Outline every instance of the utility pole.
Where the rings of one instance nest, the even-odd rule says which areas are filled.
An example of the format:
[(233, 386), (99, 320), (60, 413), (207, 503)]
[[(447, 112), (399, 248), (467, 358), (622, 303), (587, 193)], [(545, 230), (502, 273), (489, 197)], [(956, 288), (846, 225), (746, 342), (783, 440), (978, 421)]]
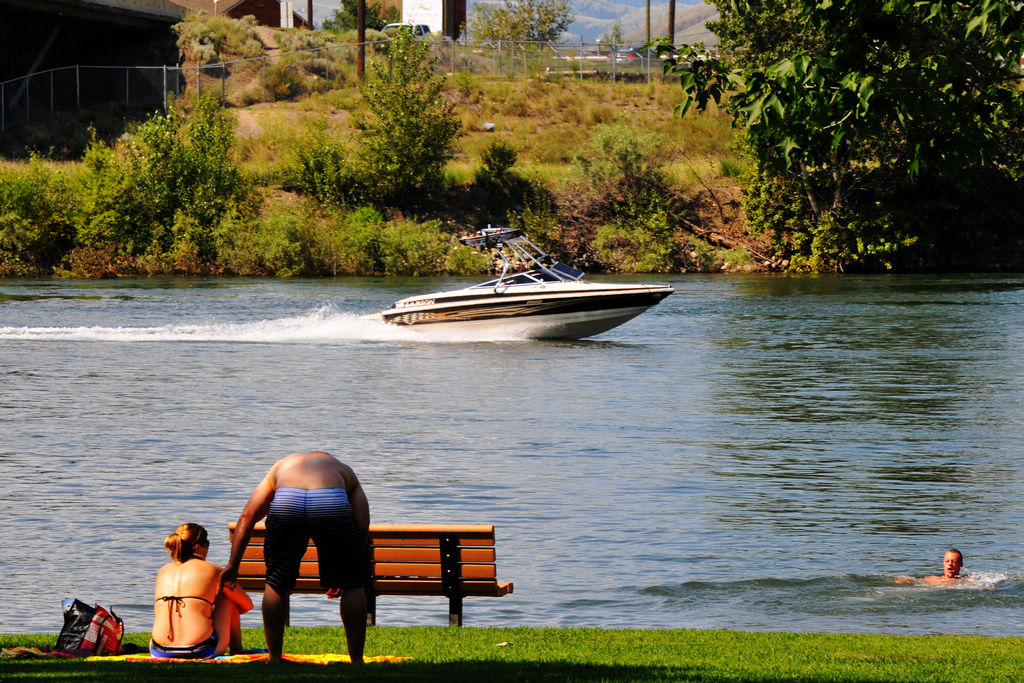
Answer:
[(674, 30), (675, 24), (676, 0), (669, 0), (668, 27), (668, 42), (673, 45), (675, 44)]
[(650, 0), (646, 0), (646, 43), (649, 43), (651, 39), (650, 12)]
[(314, 30), (313, 17), (313, 4), (312, 0), (307, 0), (307, 17), (308, 27), (310, 30)]
[(357, 77), (360, 82), (364, 81), (365, 69), (365, 51), (366, 47), (365, 26), (365, 0), (358, 0), (357, 5), (357, 41), (358, 45), (357, 50)]

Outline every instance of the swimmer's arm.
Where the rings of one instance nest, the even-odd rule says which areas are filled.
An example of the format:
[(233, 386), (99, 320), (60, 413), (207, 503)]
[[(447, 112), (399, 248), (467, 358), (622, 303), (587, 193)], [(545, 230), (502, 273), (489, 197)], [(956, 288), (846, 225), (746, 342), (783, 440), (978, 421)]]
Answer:
[(905, 575), (896, 576), (893, 580), (896, 584), (906, 585), (913, 584), (919, 580), (914, 577)]

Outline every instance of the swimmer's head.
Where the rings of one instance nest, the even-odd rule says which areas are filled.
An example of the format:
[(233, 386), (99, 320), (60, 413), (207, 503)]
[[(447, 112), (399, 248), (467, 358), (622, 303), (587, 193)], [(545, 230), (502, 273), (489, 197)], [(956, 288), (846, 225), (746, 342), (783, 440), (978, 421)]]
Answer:
[(944, 571), (944, 577), (948, 579), (960, 578), (960, 572), (963, 566), (963, 554), (957, 548), (950, 548), (944, 555), (943, 561)]

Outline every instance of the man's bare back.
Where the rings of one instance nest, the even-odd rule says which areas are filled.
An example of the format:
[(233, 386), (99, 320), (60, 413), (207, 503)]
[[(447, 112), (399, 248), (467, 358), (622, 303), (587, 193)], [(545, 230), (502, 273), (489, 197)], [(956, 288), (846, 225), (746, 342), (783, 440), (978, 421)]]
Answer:
[(308, 453), (294, 453), (276, 462), (267, 474), (267, 480), (273, 490), (280, 488), (320, 489), (331, 488), (341, 488), (350, 493), (358, 484), (358, 479), (352, 469), (332, 456), (323, 451), (315, 451)]

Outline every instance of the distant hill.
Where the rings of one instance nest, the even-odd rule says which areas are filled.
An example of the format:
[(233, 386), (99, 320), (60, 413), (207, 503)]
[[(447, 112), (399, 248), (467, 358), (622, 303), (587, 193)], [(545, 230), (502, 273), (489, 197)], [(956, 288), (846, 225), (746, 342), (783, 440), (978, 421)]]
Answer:
[[(619, 2), (608, 0), (573, 0), (572, 5), (577, 17), (568, 32), (575, 38), (590, 42), (609, 34), (617, 22), (625, 42), (642, 45), (646, 39), (646, 3), (626, 0)], [(691, 1), (677, 0), (675, 42), (703, 42), (707, 45), (713, 44), (718, 40), (705, 26), (706, 22), (717, 18), (717, 11), (712, 5), (701, 2), (695, 4)], [(667, 35), (668, 4), (663, 0), (651, 6), (651, 38)]]
[[(717, 8), (709, 4), (685, 5), (676, 3), (675, 43), (694, 43), (701, 42), (709, 46), (717, 43), (717, 37), (706, 28), (705, 24), (718, 18)], [(645, 9), (641, 8), (629, 15), (631, 29), (627, 30), (625, 22), (622, 25), (624, 37), (629, 41), (635, 43), (642, 43), (646, 41)], [(666, 3), (659, 1), (657, 11), (652, 6), (651, 13), (651, 38), (664, 36), (668, 34), (667, 24), (668, 11)]]

